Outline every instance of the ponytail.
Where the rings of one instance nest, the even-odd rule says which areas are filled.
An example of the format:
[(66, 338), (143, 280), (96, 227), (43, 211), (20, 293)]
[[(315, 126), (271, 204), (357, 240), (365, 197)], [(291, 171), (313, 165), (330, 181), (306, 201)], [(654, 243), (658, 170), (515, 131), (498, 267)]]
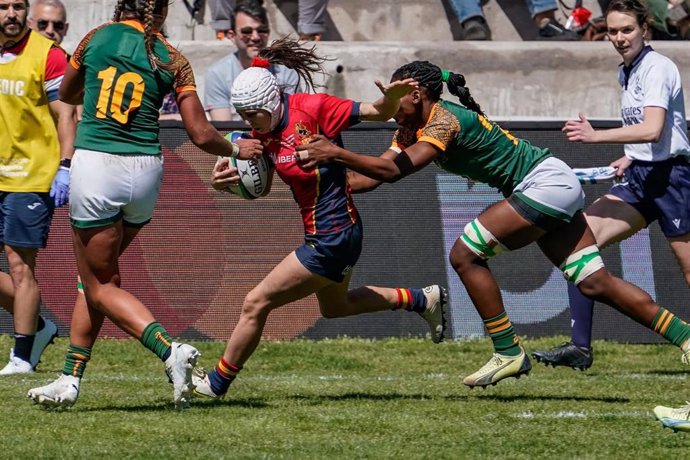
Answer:
[(316, 47), (303, 48), (298, 41), (292, 40), (287, 37), (273, 41), (271, 45), (259, 51), (258, 55), (260, 61), (253, 62), (252, 66), (268, 67), (268, 64), (280, 64), (296, 71), (301, 81), (305, 82), (307, 89), (315, 90), (316, 85), (313, 80), (312, 74), (317, 73), (326, 74), (323, 64), (327, 59), (318, 56), (315, 51)]
[(470, 93), (470, 89), (465, 86), (466, 82), (465, 77), (461, 74), (457, 74), (446, 70), (442, 70), (443, 80), (446, 84), (450, 93), (456, 96), (463, 105), (469, 109), (483, 116), (484, 114), (480, 106), (473, 98)]
[(415, 61), (398, 68), (393, 74), (393, 80), (399, 80), (407, 78), (413, 78), (425, 89), (427, 94), (434, 102), (440, 99), (443, 89), (443, 82), (445, 82), (449, 92), (457, 97), (463, 106), (483, 116), (484, 114), (480, 106), (472, 97), (469, 88), (465, 87), (466, 82), (464, 76), (441, 68), (427, 61)]

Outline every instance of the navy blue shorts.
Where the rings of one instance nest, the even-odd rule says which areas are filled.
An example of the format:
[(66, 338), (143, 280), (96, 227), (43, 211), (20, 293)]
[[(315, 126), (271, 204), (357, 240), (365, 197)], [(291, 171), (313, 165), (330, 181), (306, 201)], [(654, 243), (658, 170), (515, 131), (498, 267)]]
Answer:
[(54, 202), (49, 193), (21, 192), (0, 192), (0, 242), (12, 247), (23, 248), (44, 248), (47, 243), (50, 226), (54, 209)]
[(361, 220), (355, 224), (336, 233), (324, 235), (305, 235), (305, 244), (297, 248), (295, 252), (299, 260), (309, 271), (339, 283), (349, 274), (359, 258), (362, 251), (363, 229)]
[(664, 235), (668, 238), (680, 236), (690, 233), (690, 164), (684, 156), (673, 158), (659, 162), (647, 162), (635, 160), (626, 170), (623, 182), (616, 184), (610, 189), (609, 194), (616, 196), (632, 206), (643, 216), (648, 225), (657, 219)]

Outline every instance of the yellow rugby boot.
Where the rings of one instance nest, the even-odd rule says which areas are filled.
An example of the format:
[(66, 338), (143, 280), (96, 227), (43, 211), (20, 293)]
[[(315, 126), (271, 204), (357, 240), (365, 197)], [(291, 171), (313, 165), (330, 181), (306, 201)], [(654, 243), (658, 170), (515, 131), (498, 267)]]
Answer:
[(466, 377), (463, 381), (464, 384), (471, 388), (478, 386), (484, 388), (489, 385), (493, 385), (506, 378), (511, 377), (520, 378), (520, 376), (529, 374), (531, 370), (531, 362), (521, 346), (521, 353), (516, 356), (507, 356), (496, 353), (494, 353), (492, 358), (481, 368), (476, 372)]

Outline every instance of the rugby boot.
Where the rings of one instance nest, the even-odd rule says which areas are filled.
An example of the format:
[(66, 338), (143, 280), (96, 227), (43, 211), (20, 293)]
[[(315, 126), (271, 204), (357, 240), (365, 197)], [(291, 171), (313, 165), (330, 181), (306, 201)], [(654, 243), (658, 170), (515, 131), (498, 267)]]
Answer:
[(577, 346), (571, 342), (566, 342), (561, 345), (550, 350), (544, 351), (536, 351), (532, 353), (532, 357), (538, 362), (543, 363), (547, 366), (550, 365), (554, 367), (561, 366), (570, 367), (574, 369), (578, 369), (583, 371), (591, 367), (593, 360), (593, 352), (591, 348), (586, 348)]

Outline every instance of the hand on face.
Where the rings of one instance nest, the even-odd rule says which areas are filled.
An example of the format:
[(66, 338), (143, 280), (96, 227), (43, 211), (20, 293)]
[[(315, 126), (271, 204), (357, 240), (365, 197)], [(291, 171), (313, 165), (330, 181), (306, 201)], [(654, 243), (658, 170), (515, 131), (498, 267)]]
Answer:
[(419, 89), (419, 84), (414, 78), (409, 78), (402, 80), (398, 80), (385, 84), (378, 80), (374, 82), (383, 95), (391, 99), (400, 99), (414, 90)]

